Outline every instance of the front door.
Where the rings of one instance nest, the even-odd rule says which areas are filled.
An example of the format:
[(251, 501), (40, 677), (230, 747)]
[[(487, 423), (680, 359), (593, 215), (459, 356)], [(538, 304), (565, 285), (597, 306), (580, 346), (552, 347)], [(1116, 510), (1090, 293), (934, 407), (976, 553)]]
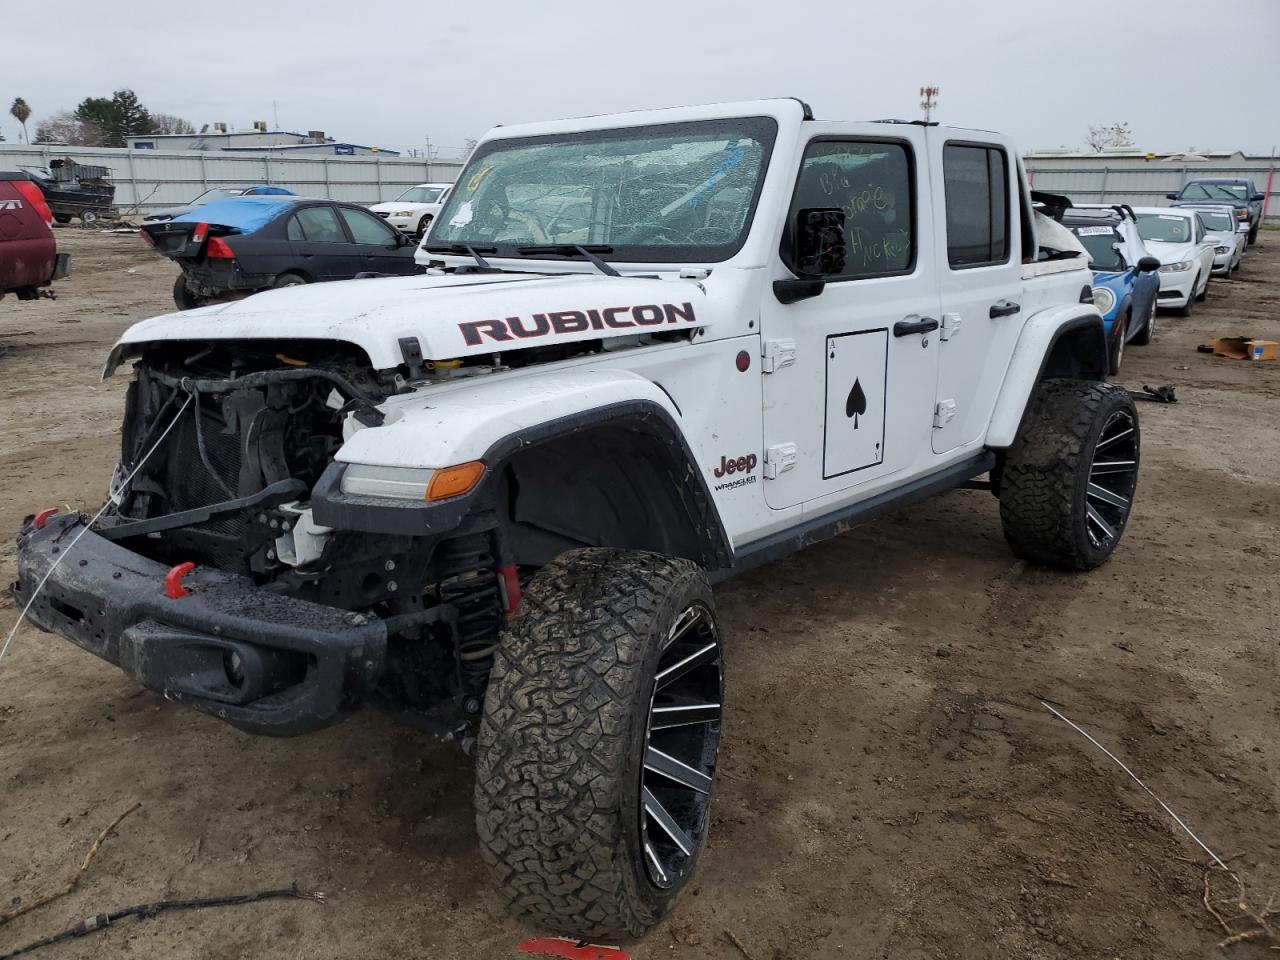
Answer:
[(945, 226), (945, 255), (939, 263), (943, 328), (940, 332), (940, 367), (932, 446), (939, 455), (983, 438), (1022, 326), (1020, 224), (1016, 199), (1020, 196), (1016, 161), (1008, 147), (995, 138), (989, 141), (960, 140), (931, 128), (929, 132), (931, 179), (936, 221)]
[(925, 137), (921, 128), (860, 124), (827, 126), (807, 144), (781, 248), (791, 251), (793, 230), (802, 211), (842, 209), (845, 219), (845, 259), (842, 268), (824, 275), (827, 284), (819, 295), (787, 305), (770, 296), (762, 309), (762, 328), (766, 503), (776, 509), (876, 486), (877, 481), (926, 469), (920, 453), (928, 453), (938, 361), (937, 334), (938, 298), (931, 208), (920, 200), (919, 182), (925, 171)]

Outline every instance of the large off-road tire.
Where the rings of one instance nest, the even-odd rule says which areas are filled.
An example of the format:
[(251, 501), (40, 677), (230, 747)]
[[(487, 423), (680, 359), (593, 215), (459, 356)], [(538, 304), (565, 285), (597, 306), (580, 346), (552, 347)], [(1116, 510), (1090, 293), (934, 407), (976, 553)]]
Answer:
[(540, 570), (526, 587), (518, 615), (503, 634), (490, 679), (479, 736), (475, 794), (479, 843), (500, 887), (518, 912), (562, 934), (593, 939), (636, 937), (665, 914), (690, 879), (704, 844), (720, 729), (722, 681), (720, 640), (712, 594), (704, 572), (691, 562), (650, 553), (594, 548), (568, 552)]
[(179, 274), (174, 283), (173, 296), (175, 303), (179, 310), (191, 310), (201, 305), (191, 292), (186, 283), (185, 274)]
[(1136, 408), (1127, 390), (1105, 382), (1050, 379), (1041, 383), (1032, 397), (1014, 442), (1005, 455), (1001, 476), (1000, 507), (1005, 537), (1015, 554), (1033, 563), (1074, 570), (1090, 570), (1106, 561), (1121, 538), (1128, 519), (1135, 490), (1140, 457), (1140, 433)]

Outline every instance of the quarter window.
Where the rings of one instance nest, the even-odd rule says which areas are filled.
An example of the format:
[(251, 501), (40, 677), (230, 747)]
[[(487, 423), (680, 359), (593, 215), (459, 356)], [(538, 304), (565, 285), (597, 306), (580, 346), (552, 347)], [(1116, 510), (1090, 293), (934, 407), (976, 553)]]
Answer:
[(839, 208), (845, 215), (845, 263), (842, 272), (827, 275), (830, 280), (860, 279), (911, 272), (915, 257), (915, 204), (912, 154), (903, 143), (892, 142), (819, 140), (810, 143), (806, 150), (786, 226), (783, 249), (792, 250), (792, 236), (800, 210)]
[(1009, 259), (1008, 161), (1003, 149), (993, 146), (946, 144), (943, 151), (943, 160), (948, 260), (952, 269), (1004, 263)]

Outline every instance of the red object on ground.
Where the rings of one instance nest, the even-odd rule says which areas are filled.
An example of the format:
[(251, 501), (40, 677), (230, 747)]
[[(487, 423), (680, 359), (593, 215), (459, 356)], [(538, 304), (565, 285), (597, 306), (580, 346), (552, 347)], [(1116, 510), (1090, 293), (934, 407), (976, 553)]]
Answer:
[(58, 508), (47, 508), (40, 511), (35, 514), (32, 523), (34, 528), (38, 530), (43, 528), (48, 519), (58, 513)]
[(187, 595), (190, 591), (182, 585), (182, 581), (184, 577), (196, 568), (196, 564), (192, 562), (184, 562), (171, 568), (165, 575), (165, 596), (171, 599), (177, 599)]
[(518, 952), (562, 958), (564, 960), (631, 960), (627, 953), (616, 947), (602, 946), (560, 938), (536, 938), (522, 941), (517, 947)]

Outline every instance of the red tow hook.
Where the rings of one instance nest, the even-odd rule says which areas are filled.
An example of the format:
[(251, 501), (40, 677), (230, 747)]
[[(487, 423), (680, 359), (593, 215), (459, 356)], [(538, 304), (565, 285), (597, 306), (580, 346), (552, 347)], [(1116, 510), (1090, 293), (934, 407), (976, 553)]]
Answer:
[(182, 579), (196, 568), (196, 564), (192, 562), (184, 562), (171, 568), (165, 575), (165, 594), (167, 598), (176, 599), (188, 595), (190, 591), (182, 584)]
[(32, 523), (33, 527), (38, 530), (44, 527), (49, 518), (57, 514), (58, 508), (47, 508), (35, 514)]
[(522, 593), (516, 565), (508, 565), (499, 569), (499, 583), (502, 596), (505, 602), (504, 617), (508, 620), (512, 619), (515, 615), (521, 599)]

